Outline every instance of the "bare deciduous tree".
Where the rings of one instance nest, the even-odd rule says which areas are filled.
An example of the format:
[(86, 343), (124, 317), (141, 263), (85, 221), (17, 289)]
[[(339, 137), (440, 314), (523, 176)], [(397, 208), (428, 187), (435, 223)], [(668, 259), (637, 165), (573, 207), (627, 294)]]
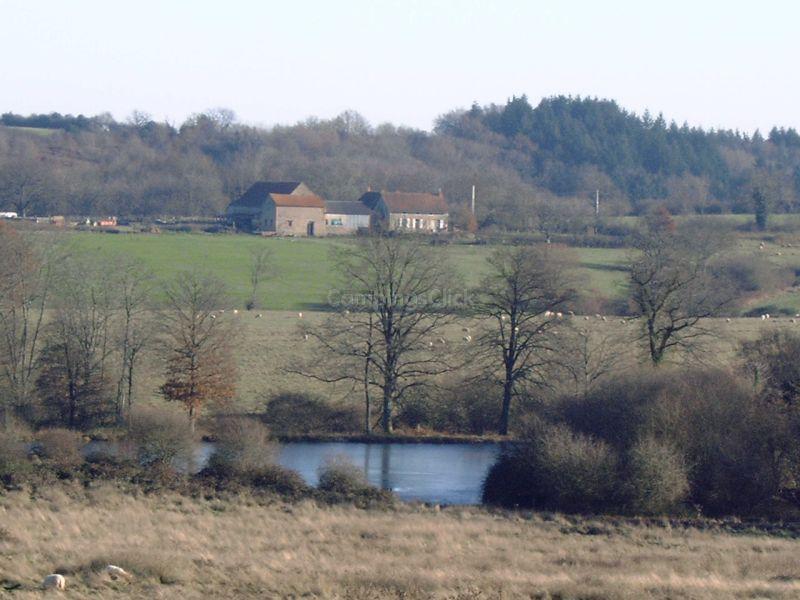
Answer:
[(51, 419), (55, 418), (70, 428), (92, 425), (104, 420), (114, 411), (111, 403), (109, 358), (113, 352), (115, 300), (113, 286), (108, 285), (107, 276), (103, 266), (84, 256), (71, 256), (59, 266), (53, 318), (45, 328), (45, 341), (39, 361), (40, 373), (37, 383), (43, 403)]
[(168, 308), (163, 315), (167, 347), (166, 381), (161, 387), (161, 392), (167, 400), (180, 402), (186, 407), (193, 431), (199, 411), (208, 403), (223, 403), (233, 398), (235, 394), (236, 370), (231, 351), (232, 337), (235, 331), (230, 322), (217, 316), (215, 312), (224, 302), (225, 286), (219, 279), (193, 272), (183, 272), (166, 289)]
[(249, 270), (250, 280), (250, 297), (247, 304), (247, 309), (250, 310), (257, 307), (258, 292), (263, 282), (275, 274), (274, 255), (271, 249), (265, 246), (260, 246), (251, 250)]
[(452, 369), (453, 365), (447, 349), (434, 343), (442, 327), (453, 318), (452, 274), (440, 256), (432, 256), (430, 248), (417, 241), (395, 237), (372, 237), (335, 251), (335, 261), (346, 285), (344, 290), (332, 295), (332, 300), (340, 312), (335, 315), (321, 328), (306, 328), (305, 333), (322, 347), (324, 359), (315, 357), (315, 363), (293, 371), (319, 380), (333, 383), (347, 381), (363, 385), (365, 397), (365, 429), (370, 430), (370, 387), (378, 388), (382, 397), (381, 428), (386, 433), (392, 433), (394, 408), (408, 390), (430, 383), (430, 378)]
[[(45, 311), (48, 305), (52, 279), (52, 247), (36, 246), (33, 241), (7, 226), (0, 224), (0, 254), (3, 258), (0, 268), (0, 379), (4, 392), (3, 396), (16, 408), (25, 412), (30, 412), (31, 399), (36, 377), (37, 356)], [(0, 425), (4, 425), (7, 408), (4, 403), (0, 405)]]
[(120, 366), (116, 390), (116, 407), (118, 419), (122, 420), (126, 416), (130, 418), (133, 405), (135, 375), (143, 354), (154, 344), (155, 328), (152, 322), (153, 315), (151, 303), (152, 297), (152, 274), (139, 263), (131, 261), (122, 261), (116, 270), (119, 311), (119, 352)]
[(672, 349), (694, 350), (701, 339), (712, 333), (702, 325), (702, 321), (719, 313), (730, 301), (732, 296), (728, 283), (710, 268), (710, 261), (721, 250), (721, 239), (703, 230), (676, 230), (670, 221), (660, 216), (650, 222), (647, 230), (635, 235), (632, 241), (633, 250), (629, 263), (629, 283), (631, 299), (642, 326), (641, 340), (645, 342), (650, 360), (655, 365), (660, 364)]
[(513, 248), (500, 248), (489, 257), (490, 273), (477, 291), (478, 302), (475, 308), (478, 315), (491, 320), (491, 324), (477, 338), (477, 352), (485, 360), (490, 376), (498, 378), (503, 388), (499, 434), (508, 435), (511, 405), (521, 383), (546, 386), (548, 370), (558, 364), (560, 343), (555, 331), (560, 322), (558, 314), (573, 296), (567, 275), (569, 266), (564, 257), (556, 250), (543, 247), (518, 246)]

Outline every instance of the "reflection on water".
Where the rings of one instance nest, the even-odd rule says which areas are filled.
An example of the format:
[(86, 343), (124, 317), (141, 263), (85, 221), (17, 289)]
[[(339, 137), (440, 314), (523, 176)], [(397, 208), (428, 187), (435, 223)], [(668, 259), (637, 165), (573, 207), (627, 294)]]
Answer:
[[(480, 502), (482, 481), (500, 451), (500, 444), (432, 444), (317, 442), (294, 442), (281, 445), (278, 461), (282, 466), (296, 471), (311, 485), (317, 485), (319, 467), (332, 457), (347, 457), (354, 465), (362, 467), (369, 483), (395, 492), (400, 499), (449, 504), (476, 504)], [(213, 450), (213, 444), (203, 443), (198, 446), (192, 470), (202, 469)], [(107, 445), (94, 441), (88, 451), (98, 450)]]

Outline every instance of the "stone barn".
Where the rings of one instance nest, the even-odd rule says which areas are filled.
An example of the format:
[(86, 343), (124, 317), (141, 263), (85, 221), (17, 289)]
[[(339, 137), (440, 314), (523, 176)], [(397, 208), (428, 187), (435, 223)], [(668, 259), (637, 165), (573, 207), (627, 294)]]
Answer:
[(446, 200), (442, 194), (402, 192), (369, 191), (361, 196), (360, 201), (374, 212), (377, 218), (386, 230), (425, 233), (433, 233), (446, 232), (448, 228), (449, 212)]
[(325, 202), (302, 182), (257, 182), (251, 186), (243, 196), (230, 204), (226, 211), (226, 217), (242, 230), (291, 236), (322, 236), (326, 235), (325, 218)]

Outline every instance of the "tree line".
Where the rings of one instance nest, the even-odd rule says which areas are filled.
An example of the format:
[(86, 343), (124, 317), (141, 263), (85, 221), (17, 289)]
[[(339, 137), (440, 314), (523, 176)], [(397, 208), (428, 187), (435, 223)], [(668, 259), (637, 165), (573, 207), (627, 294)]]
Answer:
[(164, 215), (199, 216), (216, 215), (258, 179), (301, 180), (329, 200), (353, 200), (368, 187), (420, 191), (442, 189), (450, 202), (455, 224), (471, 229), (468, 207), (472, 184), (478, 189), (477, 226), (521, 230), (584, 229), (593, 216), (595, 192), (600, 192), (602, 215), (647, 214), (654, 205), (665, 205), (673, 214), (753, 211), (753, 189), (761, 191), (772, 212), (796, 212), (800, 195), (800, 144), (795, 129), (774, 128), (767, 137), (667, 123), (663, 116), (635, 115), (606, 100), (565, 97), (546, 98), (534, 108), (524, 96), (511, 98), (505, 105), (476, 106), (442, 115), (431, 133), (387, 124), (372, 125), (357, 113), (347, 112), (328, 120), (311, 119), (294, 125), (265, 129), (239, 124), (232, 110), (217, 109), (194, 115), (179, 125), (155, 121), (149, 114), (136, 111), (122, 123), (107, 115), (93, 116), (3, 114), (0, 118), (0, 200), (3, 208), (25, 214), (115, 215), (145, 219)]

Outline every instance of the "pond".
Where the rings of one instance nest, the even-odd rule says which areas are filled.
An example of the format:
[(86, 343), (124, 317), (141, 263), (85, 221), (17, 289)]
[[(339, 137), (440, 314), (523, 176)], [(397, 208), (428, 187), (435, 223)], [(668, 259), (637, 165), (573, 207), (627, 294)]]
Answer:
[[(344, 457), (363, 470), (370, 483), (392, 491), (401, 499), (443, 504), (480, 504), (482, 482), (501, 449), (501, 445), (496, 443), (471, 444), (467, 443), (438, 444), (434, 443), (361, 443), (339, 442), (290, 442), (282, 444), (278, 457), (278, 464), (296, 471), (311, 485), (316, 485), (318, 468), (330, 458)], [(199, 470), (204, 466), (213, 449), (213, 444), (203, 443), (197, 449), (195, 469)], [(87, 452), (101, 449), (103, 442), (93, 442)]]

